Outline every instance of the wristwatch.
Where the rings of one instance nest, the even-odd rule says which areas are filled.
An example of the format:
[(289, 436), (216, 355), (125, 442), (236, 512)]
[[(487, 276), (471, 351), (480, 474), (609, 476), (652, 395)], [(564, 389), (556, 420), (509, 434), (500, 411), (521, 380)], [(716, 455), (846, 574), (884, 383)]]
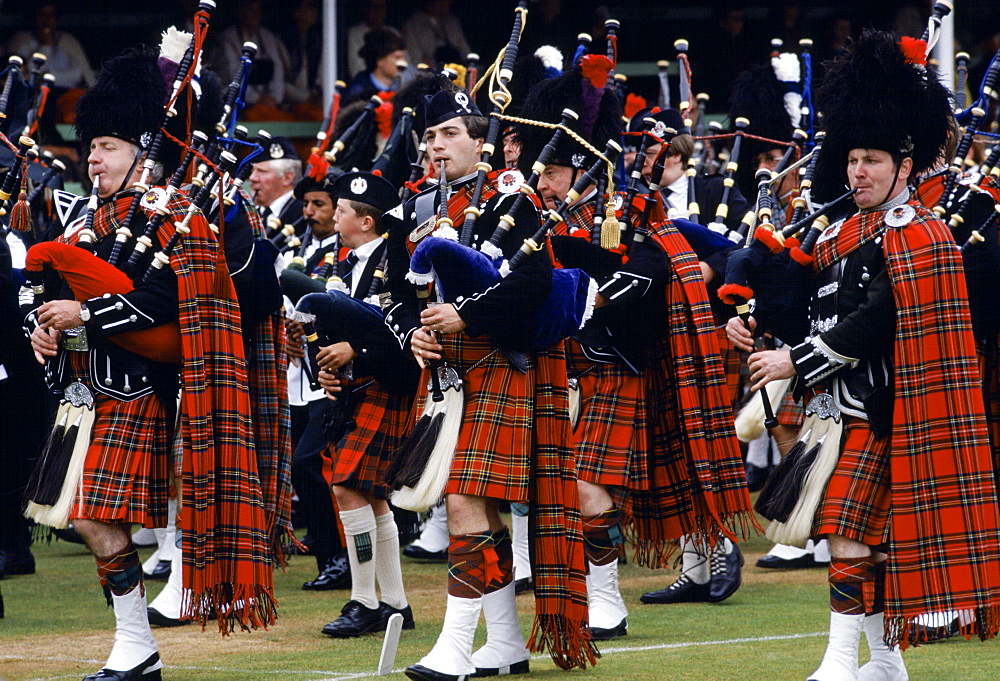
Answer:
[(79, 315), (82, 322), (85, 323), (89, 322), (91, 318), (91, 313), (87, 307), (86, 303), (81, 303), (80, 311)]

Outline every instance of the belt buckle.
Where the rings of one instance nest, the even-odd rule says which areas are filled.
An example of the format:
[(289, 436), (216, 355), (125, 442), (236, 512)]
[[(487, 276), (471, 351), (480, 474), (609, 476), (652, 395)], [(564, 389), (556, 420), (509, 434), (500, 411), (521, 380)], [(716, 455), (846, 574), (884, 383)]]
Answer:
[(90, 350), (85, 327), (81, 326), (71, 328), (63, 331), (62, 336), (61, 345), (66, 351), (81, 352)]

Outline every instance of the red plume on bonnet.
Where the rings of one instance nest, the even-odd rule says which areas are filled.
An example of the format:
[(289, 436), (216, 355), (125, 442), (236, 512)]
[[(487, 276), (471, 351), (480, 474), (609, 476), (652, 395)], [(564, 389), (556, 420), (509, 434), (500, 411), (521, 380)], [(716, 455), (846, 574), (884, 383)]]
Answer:
[(907, 63), (916, 64), (926, 67), (926, 59), (927, 43), (923, 40), (905, 36), (899, 40), (899, 45)]
[(583, 57), (580, 67), (582, 76), (589, 81), (595, 88), (600, 89), (604, 87), (609, 73), (614, 66), (612, 61), (606, 55), (593, 54), (589, 54)]
[(640, 111), (648, 106), (647, 100), (641, 96), (634, 93), (628, 93), (625, 103), (623, 115), (627, 118), (630, 119)]
[(392, 92), (383, 92), (378, 95), (384, 102), (375, 109), (375, 117), (378, 134), (384, 139), (388, 139), (392, 132), (393, 105), (391, 99), (395, 93)]

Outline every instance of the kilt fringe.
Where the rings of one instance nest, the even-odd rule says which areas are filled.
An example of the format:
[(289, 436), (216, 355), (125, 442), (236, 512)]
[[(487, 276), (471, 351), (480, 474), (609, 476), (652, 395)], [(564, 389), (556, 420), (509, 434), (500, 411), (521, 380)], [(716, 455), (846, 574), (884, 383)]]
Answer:
[[(760, 529), (755, 517), (748, 510), (735, 513), (722, 515), (717, 523), (714, 515), (708, 514), (698, 516), (691, 525), (678, 526), (676, 530), (665, 533), (653, 522), (647, 522), (648, 526), (644, 529), (637, 528), (635, 518), (627, 519), (623, 517), (623, 531), (627, 542), (633, 545), (633, 560), (637, 565), (651, 569), (660, 569), (670, 567), (679, 559), (680, 536), (705, 537), (706, 552), (723, 536), (729, 537), (735, 541), (743, 541), (758, 534)], [(673, 536), (675, 532), (679, 532), (679, 536)]]
[(534, 652), (548, 652), (557, 666), (564, 670), (578, 667), (584, 670), (588, 665), (593, 666), (601, 655), (599, 651), (591, 640), (588, 626), (581, 627), (576, 621), (571, 622), (565, 616), (556, 614), (537, 614), (534, 620), (528, 646)]
[[(993, 605), (972, 610), (958, 610), (959, 624), (959, 634), (968, 639), (975, 635), (982, 641), (993, 639), (1000, 628), (1000, 606)], [(884, 640), (889, 646), (898, 645), (902, 650), (928, 642), (925, 637), (929, 632), (927, 627), (918, 625), (917, 616), (900, 616), (884, 618)]]
[(214, 617), (223, 636), (233, 632), (237, 626), (244, 631), (262, 628), (267, 629), (267, 624), (273, 624), (277, 616), (277, 602), (270, 590), (258, 585), (237, 584), (235, 590), (232, 583), (222, 583), (195, 596), (191, 589), (185, 588), (182, 596), (181, 609), (182, 617), (193, 616), (195, 620), (201, 624), (203, 630), (210, 619)]

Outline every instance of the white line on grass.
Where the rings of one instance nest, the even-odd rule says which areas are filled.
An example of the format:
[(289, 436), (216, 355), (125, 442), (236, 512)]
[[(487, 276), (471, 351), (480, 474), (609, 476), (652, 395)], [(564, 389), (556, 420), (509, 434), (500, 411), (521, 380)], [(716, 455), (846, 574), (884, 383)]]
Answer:
[[(601, 654), (612, 654), (706, 646), (780, 641), (827, 636), (828, 631), (797, 634), (752, 637), (707, 641), (693, 641), (673, 643), (666, 643), (644, 646), (626, 646), (601, 648)], [(265, 671), (255, 671), (254, 674), (300, 675), (302, 676), (325, 675), (312, 681), (351, 681), (357, 679), (372, 678), (379, 675), (375, 672), (339, 673), (332, 671), (310, 670), (269, 670)], [(232, 672), (243, 671), (225, 667), (203, 666), (169, 665), (172, 669), (195, 671)], [(28, 681), (54, 681), (67, 678), (75, 678), (79, 675), (65, 675), (52, 677), (39, 677)], [(90, 660), (84, 660), (50, 657), (44, 659), (52, 661), (94, 662)], [(30, 659), (19, 656), (0, 655), (0, 659), (11, 660)], [(533, 656), (533, 660), (545, 660), (550, 656), (542, 654)], [(404, 669), (395, 669), (392, 673), (402, 673)], [(32, 657), (34, 661), (40, 658)]]

